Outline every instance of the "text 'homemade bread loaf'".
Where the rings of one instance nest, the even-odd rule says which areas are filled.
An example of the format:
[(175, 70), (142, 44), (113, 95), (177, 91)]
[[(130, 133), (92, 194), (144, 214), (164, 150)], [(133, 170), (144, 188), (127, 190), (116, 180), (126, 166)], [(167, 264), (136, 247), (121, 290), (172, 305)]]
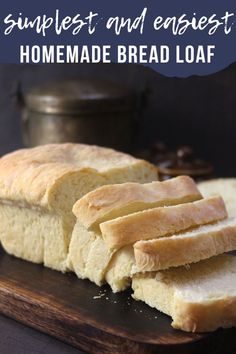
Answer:
[(72, 212), (73, 205), (80, 197), (99, 186), (106, 184), (127, 182), (128, 181), (144, 183), (154, 181), (157, 177), (156, 167), (144, 161), (136, 159), (131, 156), (110, 149), (94, 146), (75, 144), (56, 144), (40, 146), (35, 148), (16, 151), (5, 156), (0, 159), (0, 241), (7, 252), (21, 258), (38, 263), (43, 263), (50, 268), (66, 271), (66, 261), (71, 234), (75, 222), (75, 218)]
[(132, 287), (134, 291), (133, 297), (137, 300), (141, 300), (147, 303), (147, 304), (172, 317), (173, 321), (171, 325), (175, 328), (190, 332), (205, 332), (212, 331), (220, 327), (228, 328), (236, 325), (236, 256), (222, 255), (198, 263), (189, 265), (189, 267), (180, 267), (158, 272), (152, 272), (136, 275), (132, 281)]

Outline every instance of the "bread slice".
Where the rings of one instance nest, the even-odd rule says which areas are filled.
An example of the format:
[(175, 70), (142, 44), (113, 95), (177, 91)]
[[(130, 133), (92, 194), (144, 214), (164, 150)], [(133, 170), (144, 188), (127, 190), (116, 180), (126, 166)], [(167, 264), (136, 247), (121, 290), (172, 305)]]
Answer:
[(236, 218), (230, 218), (225, 220), (209, 225), (199, 227), (191, 231), (167, 237), (146, 241), (139, 241), (134, 244), (135, 265), (133, 268), (133, 272), (157, 271), (192, 263), (220, 254), (231, 251), (236, 250)]
[(157, 179), (156, 167), (144, 161), (136, 159), (128, 155), (110, 149), (93, 146), (74, 144), (52, 144), (29, 149), (20, 150), (9, 154), (0, 159), (0, 241), (7, 252), (18, 257), (37, 263), (42, 263), (51, 268), (65, 271), (67, 254), (72, 231), (76, 220), (72, 212), (72, 206), (80, 197), (99, 186), (106, 184), (127, 182), (128, 181), (144, 183)]
[(115, 294), (117, 292), (123, 291), (129, 287), (131, 283), (132, 270), (135, 265), (135, 261), (133, 245), (128, 245), (115, 252), (106, 270), (105, 277), (105, 281), (109, 284)]
[(172, 234), (193, 227), (221, 220), (227, 217), (227, 214), (223, 200), (220, 196), (203, 199), (192, 203), (181, 204), (176, 206), (162, 207), (146, 210), (121, 217), (100, 224), (102, 236), (109, 249), (116, 250), (126, 245), (131, 244), (139, 240), (141, 240), (157, 238)]
[(189, 176), (181, 176), (162, 182), (154, 182), (146, 184), (134, 183), (126, 183), (114, 185), (105, 185), (87, 194), (82, 198), (77, 201), (73, 208), (73, 213), (81, 223), (89, 230), (96, 229), (99, 224), (106, 221), (136, 212), (161, 206), (177, 205), (177, 204), (195, 201), (201, 199), (202, 197), (194, 181)]
[(204, 196), (208, 197), (214, 195), (219, 194), (223, 197), (229, 216), (236, 216), (236, 178), (222, 178), (220, 179), (214, 179), (207, 181), (199, 183), (198, 186)]
[(100, 235), (93, 231), (89, 231), (81, 224), (77, 221), (72, 234), (67, 261), (67, 266), (71, 271), (75, 272), (79, 279), (88, 279), (92, 281), (99, 286), (103, 285), (105, 281), (105, 274), (109, 263), (111, 259), (114, 252), (110, 251), (107, 247), (104, 241)]
[(162, 312), (172, 317), (172, 327), (190, 332), (204, 332), (213, 331), (220, 327), (228, 328), (236, 325), (236, 256), (222, 255), (195, 264), (191, 264), (188, 268), (182, 267), (174, 268), (164, 271), (144, 273), (134, 276), (132, 283), (132, 287), (134, 291), (133, 297), (137, 300), (141, 300)]

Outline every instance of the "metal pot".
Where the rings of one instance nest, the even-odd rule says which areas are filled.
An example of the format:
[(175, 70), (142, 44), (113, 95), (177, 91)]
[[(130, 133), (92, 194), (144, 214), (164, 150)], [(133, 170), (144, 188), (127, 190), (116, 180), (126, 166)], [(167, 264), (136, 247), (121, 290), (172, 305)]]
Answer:
[(76, 142), (101, 145), (127, 151), (131, 148), (133, 138), (135, 118), (137, 111), (137, 95), (133, 92), (119, 85), (105, 81), (84, 78), (82, 79), (67, 80), (52, 82), (32, 89), (23, 95), (23, 114), (22, 114), (24, 142), (26, 146), (33, 146), (51, 143)]

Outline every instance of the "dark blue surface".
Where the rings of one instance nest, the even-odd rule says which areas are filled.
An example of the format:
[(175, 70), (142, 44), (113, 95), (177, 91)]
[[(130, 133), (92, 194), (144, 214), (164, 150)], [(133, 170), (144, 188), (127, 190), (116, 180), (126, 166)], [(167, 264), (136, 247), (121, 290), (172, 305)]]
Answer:
[[(19, 62), (19, 48), (20, 44), (37, 45), (49, 44), (68, 45), (89, 45), (96, 44), (101, 45), (110, 44), (112, 48), (112, 60), (116, 62), (116, 44), (133, 45), (169, 45), (171, 53), (175, 51), (175, 46), (179, 45), (183, 48), (187, 45), (216, 45), (215, 56), (211, 64), (176, 64), (175, 55), (171, 55), (171, 61), (167, 64), (148, 64), (155, 70), (167, 76), (179, 76), (184, 77), (194, 74), (203, 75), (216, 72), (226, 67), (236, 59), (236, 48), (235, 44), (236, 34), (236, 26), (233, 25), (231, 33), (226, 35), (223, 30), (223, 26), (219, 27), (215, 34), (211, 36), (205, 31), (196, 31), (189, 29), (181, 36), (174, 36), (169, 29), (156, 31), (153, 28), (153, 21), (158, 16), (166, 17), (179, 16), (185, 13), (190, 20), (195, 12), (197, 17), (209, 16), (215, 13), (219, 19), (227, 11), (236, 13), (236, 0), (200, 0), (196, 1), (182, 0), (175, 1), (171, 0), (134, 0), (130, 1), (124, 0), (117, 1), (97, 0), (78, 1), (74, 0), (41, 0), (33, 3), (26, 0), (9, 0), (0, 3), (0, 62)], [(19, 13), (32, 19), (39, 15), (55, 16), (56, 9), (60, 9), (60, 19), (68, 15), (74, 17), (78, 12), (83, 20), (88, 15), (89, 11), (97, 12), (99, 21), (94, 34), (89, 35), (86, 26), (75, 37), (71, 33), (72, 28), (57, 35), (51, 26), (45, 36), (35, 33), (34, 29), (29, 29), (21, 31), (13, 29), (12, 33), (8, 36), (4, 36), (5, 25), (3, 20), (8, 14), (12, 14), (13, 18), (17, 19)], [(111, 16), (122, 16), (134, 18), (140, 15), (144, 7), (148, 7), (144, 27), (144, 31), (142, 35), (137, 31), (130, 33), (123, 31), (118, 36), (106, 29), (106, 21)], [(236, 16), (231, 19), (236, 22)]]

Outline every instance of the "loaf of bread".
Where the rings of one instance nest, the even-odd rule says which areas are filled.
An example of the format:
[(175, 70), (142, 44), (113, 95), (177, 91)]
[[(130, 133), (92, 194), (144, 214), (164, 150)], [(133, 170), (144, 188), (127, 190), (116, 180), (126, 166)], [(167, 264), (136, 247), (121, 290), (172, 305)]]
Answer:
[(223, 178), (219, 179), (214, 179), (207, 181), (202, 182), (198, 184), (198, 186), (203, 195), (207, 197), (214, 195), (219, 194), (223, 197), (229, 216), (236, 216), (236, 178)]
[[(86, 195), (77, 202), (73, 209), (77, 219), (76, 225), (73, 232), (69, 250), (68, 263), (68, 267), (76, 273), (79, 278), (87, 278), (94, 282), (98, 285), (102, 285), (105, 281), (110, 284), (114, 292), (123, 290), (130, 284), (131, 270), (135, 263), (134, 257), (133, 242), (134, 239), (130, 239), (126, 229), (124, 229), (128, 239), (126, 243), (119, 249), (111, 249), (109, 244), (103, 234), (99, 229), (108, 221), (99, 224), (102, 214), (102, 220), (107, 219), (108, 215), (117, 217), (110, 222), (120, 221), (124, 220), (125, 226), (127, 218), (132, 217), (132, 222), (137, 224), (137, 232), (136, 239), (141, 240), (147, 236), (150, 225), (144, 222), (143, 226), (139, 221), (140, 214), (145, 213), (149, 214), (153, 211), (156, 211), (149, 220), (152, 227), (155, 222), (158, 226), (155, 233), (153, 228), (149, 238), (155, 238), (170, 234), (173, 230), (176, 232), (187, 229), (194, 226), (212, 222), (223, 219), (227, 216), (224, 204), (220, 197), (216, 197), (191, 203), (190, 200), (197, 200), (201, 197), (199, 193), (196, 189), (195, 183), (188, 177), (181, 177), (163, 182), (156, 182), (142, 185), (136, 184), (132, 190), (136, 192), (131, 194), (124, 193), (130, 184), (125, 184), (109, 186), (104, 186)], [(150, 196), (144, 192), (146, 187), (148, 192), (152, 189), (152, 205), (150, 205)], [(141, 206), (145, 211), (135, 212), (135, 204), (140, 211)], [(132, 205), (132, 213), (127, 215), (123, 215), (130, 212), (130, 205)], [(123, 216), (119, 218), (118, 213), (120, 209)], [(175, 206), (170, 205), (182, 202), (185, 203)], [(169, 207), (164, 207), (168, 202)], [(155, 204), (160, 205), (157, 209)], [(124, 203), (120, 203), (123, 198)], [(124, 239), (121, 233), (120, 237)], [(178, 187), (180, 182), (181, 188)]]
[(66, 261), (71, 234), (76, 220), (72, 212), (72, 206), (80, 197), (99, 186), (106, 184), (128, 182), (150, 182), (157, 179), (157, 172), (154, 166), (142, 160), (136, 159), (128, 155), (110, 149), (93, 146), (74, 144), (56, 144), (21, 150), (8, 154), (0, 159), (0, 241), (7, 252), (18, 257), (37, 263), (43, 263), (47, 266), (62, 271), (66, 271)]
[(227, 327), (236, 325), (236, 257), (219, 254), (236, 249), (236, 218), (228, 218), (223, 198), (214, 194), (221, 193), (225, 198), (230, 215), (236, 214), (233, 200), (234, 180), (219, 180), (200, 185), (200, 189), (209, 197), (203, 198), (192, 178), (183, 176), (164, 182), (157, 182), (157, 169), (147, 162), (110, 149), (76, 144), (55, 144), (17, 151), (0, 158), (0, 242), (9, 254), (62, 271), (70, 270), (75, 272), (79, 278), (87, 278), (99, 285), (107, 282), (114, 292), (126, 289), (130, 284), (132, 278), (133, 295), (135, 299), (144, 301), (151, 306), (173, 317), (173, 327), (188, 331), (212, 331), (219, 327)]
[(190, 332), (205, 332), (212, 331), (220, 327), (228, 328), (236, 325), (236, 257), (228, 255), (221, 255), (204, 261), (184, 267), (173, 268), (163, 271), (140, 274), (134, 276), (132, 282), (132, 287), (134, 291), (133, 297), (137, 300), (142, 300), (150, 306), (172, 317), (172, 327)]

